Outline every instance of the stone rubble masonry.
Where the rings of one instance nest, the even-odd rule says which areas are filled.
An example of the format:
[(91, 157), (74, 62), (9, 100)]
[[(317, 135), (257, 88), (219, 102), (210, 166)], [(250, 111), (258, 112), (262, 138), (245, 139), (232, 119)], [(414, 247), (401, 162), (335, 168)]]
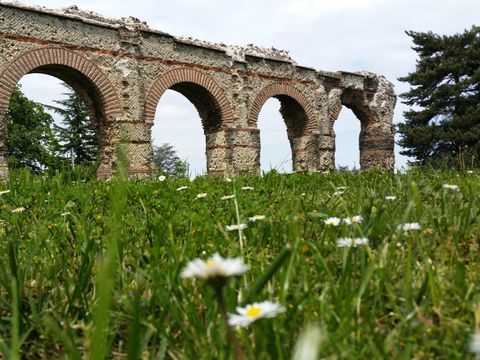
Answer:
[(181, 38), (149, 28), (146, 23), (131, 17), (118, 20), (107, 19), (95, 13), (79, 10), (76, 6), (55, 10), (1, 2), (0, 7), (0, 139), (0, 179), (8, 179), (6, 146), (7, 134), (6, 122), (11, 94), (24, 74), (41, 73), (55, 76), (73, 87), (86, 101), (100, 145), (98, 154), (99, 166), (97, 174), (100, 178), (110, 176), (117, 166), (117, 156), (121, 150), (128, 161), (128, 173), (137, 176), (147, 176), (155, 171), (151, 141), (151, 131), (158, 102), (167, 88), (179, 92), (191, 101), (199, 113), (206, 139), (207, 172), (212, 175), (260, 173), (260, 134), (257, 126), (258, 116), (264, 103), (272, 96), (281, 102), (280, 112), (284, 120), (291, 148), (294, 171), (318, 172), (335, 169), (335, 135), (333, 126), (343, 106), (351, 109), (361, 123), (359, 142), (361, 169), (366, 170), (376, 167), (386, 171), (394, 170), (394, 133), (392, 121), (396, 97), (392, 84), (382, 76), (368, 72), (326, 72), (298, 65), (286, 51), (262, 48), (250, 45), (244, 47), (210, 43), (190, 38)]

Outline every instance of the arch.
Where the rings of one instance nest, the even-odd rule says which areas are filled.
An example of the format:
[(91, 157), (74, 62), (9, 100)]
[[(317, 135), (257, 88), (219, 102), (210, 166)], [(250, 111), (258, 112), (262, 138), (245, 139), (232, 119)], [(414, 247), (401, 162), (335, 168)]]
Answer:
[(102, 71), (91, 61), (78, 53), (58, 47), (46, 47), (28, 51), (14, 58), (0, 74), (0, 178), (8, 179), (8, 169), (5, 157), (6, 131), (6, 115), (8, 111), (10, 99), (15, 87), (22, 77), (29, 73), (42, 73), (54, 76), (64, 81), (71, 86), (87, 103), (99, 141), (98, 155), (99, 167), (96, 175), (100, 177), (112, 174), (115, 158), (114, 149), (116, 128), (117, 124), (115, 120), (122, 114), (121, 106), (115, 90), (110, 81)]
[(267, 86), (263, 89), (260, 92), (256, 97), (250, 110), (248, 118), (248, 122), (249, 126), (256, 127), (258, 119), (258, 116), (263, 105), (270, 97), (276, 97), (287, 96), (293, 99), (301, 106), (307, 117), (305, 129), (308, 130), (313, 130), (316, 128), (315, 113), (314, 109), (304, 94), (295, 87), (289, 84), (283, 83), (274, 83)]
[[(193, 101), (191, 96), (192, 90), (181, 84), (193, 84), (193, 91), (203, 92), (202, 96), (207, 96), (211, 98), (206, 100), (212, 101), (212, 106), (217, 107), (220, 114), (220, 118), (217, 125), (221, 127), (227, 127), (233, 123), (233, 115), (230, 104), (226, 96), (224, 91), (211, 76), (201, 71), (189, 68), (176, 68), (163, 74), (154, 82), (149, 91), (146, 100), (145, 114), (147, 123), (153, 123), (156, 107), (162, 95), (167, 89), (171, 88), (183, 94), (192, 101), (198, 110), (200, 105), (201, 99), (197, 102)], [(204, 123), (204, 128), (207, 130)]]
[(0, 108), (4, 110), (8, 108), (11, 95), (17, 83), (24, 75), (35, 71), (35, 69), (44, 69), (42, 72), (59, 77), (55, 72), (55, 66), (64, 66), (77, 71), (88, 79), (96, 88), (101, 98), (105, 117), (114, 117), (121, 114), (121, 108), (119, 100), (115, 91), (110, 81), (96, 65), (86, 58), (72, 51), (56, 47), (47, 47), (26, 52), (12, 60), (5, 70), (0, 74)]
[(376, 166), (383, 170), (389, 171), (393, 170), (394, 157), (393, 153), (394, 145), (392, 133), (392, 126), (393, 108), (395, 104), (395, 97), (387, 92), (368, 92), (363, 89), (349, 87), (342, 89), (335, 89), (331, 91), (328, 103), (329, 112), (328, 121), (328, 131), (331, 141), (331, 146), (327, 149), (327, 157), (326, 166), (331, 167), (335, 164), (336, 137), (334, 129), (334, 124), (337, 120), (343, 105), (351, 110), (360, 123), (360, 131), (358, 143), (358, 147), (360, 155), (360, 169), (367, 170)]
[(261, 90), (254, 100), (248, 116), (248, 125), (253, 128), (257, 127), (259, 113), (264, 104), (269, 98), (273, 97), (279, 100), (281, 105), (280, 111), (287, 129), (287, 136), (290, 143), (292, 158), (292, 167), (293, 171), (308, 171), (317, 169), (318, 165), (318, 159), (316, 146), (317, 136), (316, 138), (317, 129), (316, 114), (314, 109), (305, 95), (298, 88), (286, 83), (272, 83)]

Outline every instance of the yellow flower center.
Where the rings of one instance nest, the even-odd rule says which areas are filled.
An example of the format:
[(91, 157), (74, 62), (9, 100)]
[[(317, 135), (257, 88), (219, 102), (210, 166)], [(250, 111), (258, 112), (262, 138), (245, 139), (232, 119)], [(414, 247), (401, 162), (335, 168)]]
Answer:
[(255, 317), (261, 314), (261, 308), (256, 306), (252, 306), (254, 307), (250, 307), (246, 312), (246, 315), (249, 317)]
[(207, 260), (206, 262), (206, 266), (207, 268), (211, 268), (215, 266), (215, 261), (211, 260)]

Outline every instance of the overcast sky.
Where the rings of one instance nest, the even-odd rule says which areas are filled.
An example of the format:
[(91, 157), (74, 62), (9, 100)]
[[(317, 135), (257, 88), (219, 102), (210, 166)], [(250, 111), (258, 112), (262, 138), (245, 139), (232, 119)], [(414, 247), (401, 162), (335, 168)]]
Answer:
[[(260, 46), (289, 50), (291, 55), (299, 64), (323, 70), (370, 71), (385, 75), (387, 79), (394, 83), (397, 95), (408, 90), (408, 84), (398, 82), (397, 78), (405, 75), (415, 69), (416, 54), (411, 48), (411, 39), (405, 34), (404, 30), (431, 31), (441, 34), (455, 34), (478, 23), (480, 16), (480, 0), (244, 0), (240, 1), (212, 0), (139, 0), (135, 1), (115, 0), (85, 0), (74, 2), (70, 0), (22, 0), (23, 4), (45, 6), (49, 8), (67, 7), (74, 4), (83, 9), (92, 10), (110, 18), (133, 16), (147, 22), (151, 28), (161, 30), (176, 36), (190, 36), (209, 41), (237, 45), (254, 44)], [(205, 171), (204, 140), (199, 117), (194, 108), (182, 95), (169, 90), (162, 97), (157, 108), (153, 133), (154, 144), (171, 143), (182, 158), (187, 158), (194, 173)], [(278, 111), (279, 105), (277, 100), (271, 99), (263, 106), (259, 119), (262, 145), (261, 160), (263, 169), (277, 168), (288, 172), (291, 168), (291, 156), (284, 123)], [(344, 108), (335, 126), (337, 137), (337, 164), (351, 167), (359, 164), (358, 142), (360, 123), (348, 109)], [(62, 88), (57, 86), (58, 80), (47, 81), (39, 75), (27, 75), (22, 80), (23, 91), (34, 100), (46, 102), (59, 98)], [(394, 120), (395, 124), (402, 121), (402, 114), (407, 108), (398, 100)], [(399, 154), (400, 149), (396, 144), (396, 168), (405, 166), (407, 159)]]

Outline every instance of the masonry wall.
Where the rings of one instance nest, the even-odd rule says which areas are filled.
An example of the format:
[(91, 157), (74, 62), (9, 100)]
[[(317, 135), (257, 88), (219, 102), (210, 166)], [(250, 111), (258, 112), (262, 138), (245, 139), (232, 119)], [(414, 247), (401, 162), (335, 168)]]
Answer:
[(11, 93), (22, 76), (31, 72), (46, 73), (62, 79), (86, 97), (100, 142), (98, 176), (109, 176), (117, 165), (117, 150), (123, 151), (129, 162), (129, 173), (144, 176), (154, 171), (151, 135), (156, 106), (164, 91), (172, 89), (185, 95), (196, 107), (200, 115), (206, 138), (207, 169), (210, 174), (219, 175), (227, 173), (258, 172), (260, 164), (260, 138), (257, 126), (258, 115), (265, 101), (271, 97), (279, 98), (292, 150), (293, 169), (299, 171), (322, 171), (334, 168), (335, 148), (333, 126), (342, 105), (350, 107), (363, 124), (359, 143), (362, 169), (377, 166), (385, 170), (393, 169), (393, 138), (392, 121), (395, 98), (392, 85), (382, 77), (371, 73), (327, 73), (299, 66), (283, 53), (273, 51), (265, 54), (249, 49), (240, 49), (241, 56), (229, 54), (229, 50), (220, 45), (178, 38), (148, 28), (136, 19), (109, 20), (73, 9), (59, 14), (0, 3), (0, 120), (0, 177), (6, 179), (8, 175), (5, 147), (7, 137), (5, 120)]

